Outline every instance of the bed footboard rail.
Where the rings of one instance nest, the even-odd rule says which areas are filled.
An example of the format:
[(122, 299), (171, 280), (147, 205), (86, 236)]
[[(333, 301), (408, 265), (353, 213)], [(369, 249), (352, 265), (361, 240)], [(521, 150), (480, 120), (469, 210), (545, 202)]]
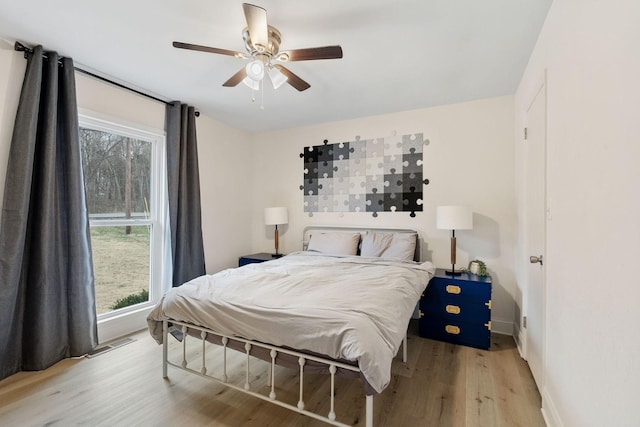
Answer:
[[(335, 409), (335, 375), (338, 369), (342, 369), (355, 372), (360, 372), (358, 367), (349, 364), (267, 344), (236, 337), (229, 337), (206, 328), (174, 320), (170, 321), (174, 327), (179, 327), (182, 334), (182, 358), (181, 363), (176, 363), (169, 360), (168, 351), (169, 322), (166, 318), (163, 322), (163, 378), (167, 378), (167, 368), (171, 366), (208, 379), (236, 390), (275, 404), (288, 409), (335, 426), (349, 427), (350, 425), (337, 421)], [(304, 368), (310, 360), (327, 366), (330, 374), (329, 413), (325, 416), (305, 409), (304, 392)], [(286, 354), (297, 358), (299, 367), (299, 399), (296, 406), (277, 399), (275, 386), (276, 380), (276, 360), (280, 354)], [(269, 394), (265, 395), (251, 389), (251, 362), (251, 351), (254, 346), (268, 350), (270, 358), (269, 363), (268, 378)], [(230, 340), (243, 343), (246, 355), (244, 383), (239, 385), (228, 382), (227, 367), (227, 353)], [(207, 367), (206, 352), (206, 342), (209, 334), (220, 337), (222, 345), (222, 373), (217, 376), (212, 375), (213, 370)], [(187, 339), (200, 339), (202, 343), (202, 358), (199, 369), (192, 368), (187, 358)], [(373, 427), (373, 396), (366, 395), (365, 412), (366, 427)], [(199, 337), (193, 335), (191, 331), (199, 331)]]

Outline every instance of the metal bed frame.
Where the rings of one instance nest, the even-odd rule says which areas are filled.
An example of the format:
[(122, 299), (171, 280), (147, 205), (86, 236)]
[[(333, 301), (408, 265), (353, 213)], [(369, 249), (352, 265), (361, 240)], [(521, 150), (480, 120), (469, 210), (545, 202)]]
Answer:
[[(344, 427), (350, 426), (336, 420), (335, 405), (335, 375), (338, 369), (360, 373), (360, 369), (355, 365), (350, 364), (277, 346), (233, 336), (227, 336), (204, 327), (166, 318), (163, 322), (163, 378), (168, 378), (168, 365), (210, 380), (247, 394), (332, 425)], [(309, 360), (328, 367), (331, 378), (330, 383), (330, 412), (325, 416), (305, 409), (304, 394), (304, 370)], [(279, 354), (296, 357), (299, 365), (299, 399), (296, 406), (278, 399), (275, 390), (275, 368)], [(256, 348), (268, 350), (270, 361), (268, 383), (270, 390), (268, 395), (252, 390), (250, 381), (251, 351)], [(244, 343), (244, 351), (246, 355), (244, 384), (240, 385), (229, 383), (227, 372), (227, 351), (231, 342)], [(222, 355), (222, 372), (215, 376), (206, 364), (206, 351), (208, 338), (219, 337), (223, 348)], [(178, 364), (168, 360), (168, 353), (169, 322), (175, 327), (179, 326), (182, 336), (182, 362)], [(368, 229), (379, 231), (408, 232), (417, 233), (417, 230), (400, 229), (360, 228), (331, 226), (309, 226), (304, 229), (303, 247), (307, 246), (308, 240), (307, 235), (314, 231), (327, 231), (362, 232)], [(187, 358), (187, 341), (188, 337), (199, 339), (202, 345), (202, 359), (199, 370), (192, 368)], [(365, 427), (373, 427), (373, 395), (365, 395)], [(402, 349), (402, 360), (405, 364), (407, 360), (407, 334), (404, 335)], [(420, 260), (420, 238), (418, 237), (414, 259)]]
[[(347, 427), (350, 425), (337, 421), (335, 409), (335, 375), (338, 369), (342, 369), (359, 373), (359, 367), (330, 359), (324, 358), (276, 346), (237, 337), (226, 336), (203, 327), (177, 321), (164, 319), (163, 324), (163, 378), (168, 378), (168, 365), (224, 385), (233, 389), (275, 404), (293, 411), (336, 426)], [(304, 392), (304, 369), (308, 361), (319, 363), (327, 366), (331, 377), (330, 390), (330, 412), (325, 416), (305, 409)], [(299, 399), (296, 406), (289, 403), (278, 400), (275, 390), (276, 377), (275, 372), (276, 360), (280, 354), (286, 354), (298, 358), (299, 372)], [(250, 353), (255, 346), (269, 351), (270, 359), (268, 385), (270, 389), (268, 396), (251, 389)], [(228, 345), (232, 340), (243, 343), (246, 355), (245, 368), (245, 382), (241, 385), (228, 383), (227, 366), (227, 357)], [(222, 342), (222, 372), (215, 376), (206, 364), (207, 339), (209, 334), (220, 337)], [(178, 364), (168, 360), (168, 352), (169, 322), (180, 327), (183, 335), (182, 344), (182, 362)], [(202, 345), (202, 360), (198, 369), (191, 367), (190, 363), (195, 361), (187, 361), (187, 339), (195, 337), (189, 335), (189, 330), (200, 331), (200, 337), (195, 339), (200, 340)], [(373, 427), (373, 395), (365, 395), (365, 413), (366, 427)], [(403, 362), (406, 362), (406, 336), (403, 342)]]

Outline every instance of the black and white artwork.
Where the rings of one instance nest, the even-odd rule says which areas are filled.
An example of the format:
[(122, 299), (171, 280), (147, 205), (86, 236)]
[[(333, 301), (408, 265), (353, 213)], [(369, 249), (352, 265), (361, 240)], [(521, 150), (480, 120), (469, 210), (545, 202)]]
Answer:
[(415, 217), (415, 212), (422, 211), (423, 186), (428, 184), (429, 180), (423, 178), (423, 148), (430, 143), (424, 139), (422, 133), (362, 140), (358, 137), (351, 141), (330, 144), (326, 139), (322, 145), (305, 147), (300, 156), (304, 162), (304, 184), (299, 187), (304, 193), (304, 210), (312, 217), (314, 212), (371, 212), (376, 218), (379, 212), (410, 212), (410, 217)]

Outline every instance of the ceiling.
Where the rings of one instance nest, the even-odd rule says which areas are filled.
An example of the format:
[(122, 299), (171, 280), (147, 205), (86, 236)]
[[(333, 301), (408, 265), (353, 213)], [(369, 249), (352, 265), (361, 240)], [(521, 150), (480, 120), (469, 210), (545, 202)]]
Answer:
[(286, 63), (289, 69), (312, 85), (302, 93), (287, 84), (276, 90), (265, 84), (261, 109), (261, 94), (252, 102), (252, 90), (241, 84), (234, 88), (221, 87), (223, 83), (247, 62), (234, 57), (172, 48), (172, 40), (245, 52), (241, 33), (246, 24), (240, 0), (113, 0), (100, 2), (81, 0), (0, 0), (0, 37), (12, 43), (17, 40), (29, 45), (42, 44), (45, 48), (73, 58), (77, 67), (88, 69), (166, 100), (178, 100), (193, 105), (204, 114), (241, 129), (254, 132), (288, 128), (513, 94), (517, 87), (552, 0), (324, 0), (320, 2), (285, 0), (254, 0), (255, 4), (267, 9), (268, 22), (282, 33), (281, 50), (340, 44), (345, 52), (342, 59)]

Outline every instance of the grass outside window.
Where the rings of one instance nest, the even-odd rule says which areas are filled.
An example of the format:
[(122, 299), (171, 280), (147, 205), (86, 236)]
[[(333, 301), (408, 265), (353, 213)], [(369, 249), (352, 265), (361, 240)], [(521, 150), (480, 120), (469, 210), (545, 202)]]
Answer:
[(149, 226), (131, 226), (131, 233), (127, 235), (125, 226), (96, 226), (91, 228), (91, 235), (94, 267), (96, 298), (96, 306), (98, 315), (112, 311), (117, 302), (124, 299), (133, 303), (148, 301), (149, 279), (150, 241)]

